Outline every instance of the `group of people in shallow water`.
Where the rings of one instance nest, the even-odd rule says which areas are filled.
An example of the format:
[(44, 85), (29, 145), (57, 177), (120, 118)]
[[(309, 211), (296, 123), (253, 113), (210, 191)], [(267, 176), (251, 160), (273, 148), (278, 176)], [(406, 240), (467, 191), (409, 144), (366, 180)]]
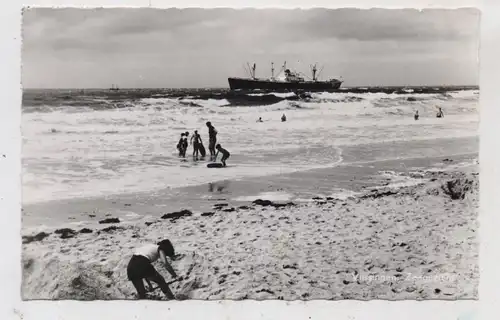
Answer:
[[(177, 145), (177, 148), (179, 152), (179, 157), (186, 157), (186, 153), (189, 145), (191, 144), (193, 147), (193, 158), (197, 160), (206, 156), (206, 151), (200, 134), (196, 129), (188, 142), (189, 132), (182, 133), (179, 141)], [(230, 153), (219, 144), (217, 144), (217, 131), (210, 121), (205, 123), (208, 129), (209, 143), (208, 147), (210, 154), (210, 160), (215, 162), (219, 154), (222, 154), (221, 162), (224, 167), (226, 166), (226, 160), (230, 157)]]
[[(190, 139), (190, 133), (187, 131), (182, 133), (177, 145), (177, 149), (179, 153), (179, 157), (185, 158), (189, 145), (192, 145), (193, 149), (193, 158), (196, 160), (205, 158), (206, 152), (201, 136), (198, 132), (196, 129)], [(208, 147), (210, 154), (210, 161), (217, 161), (218, 153), (222, 154), (221, 162), (224, 167), (226, 166), (226, 161), (230, 156), (230, 152), (222, 147), (221, 144), (217, 144), (217, 131), (210, 121), (205, 123), (208, 129), (209, 143)], [(280, 121), (285, 122), (287, 119), (285, 114), (283, 114)], [(257, 122), (263, 122), (262, 117), (258, 118)]]
[[(441, 107), (438, 107), (438, 111), (436, 115), (437, 118), (444, 118), (444, 114)], [(414, 115), (414, 119), (417, 120), (419, 120), (419, 115), (418, 110), (417, 110)]]

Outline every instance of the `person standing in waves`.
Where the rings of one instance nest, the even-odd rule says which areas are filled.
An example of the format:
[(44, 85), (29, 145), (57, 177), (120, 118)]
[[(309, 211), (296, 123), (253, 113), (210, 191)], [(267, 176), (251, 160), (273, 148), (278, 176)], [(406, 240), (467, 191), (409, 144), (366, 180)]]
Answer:
[(443, 118), (444, 116), (444, 114), (441, 107), (438, 107), (438, 112), (436, 116), (438, 118)]
[(208, 127), (209, 133), (208, 131), (209, 137), (209, 148), (211, 159), (211, 160), (215, 157), (216, 153), (215, 148), (217, 140), (216, 135), (217, 137), (217, 132), (216, 130), (211, 123), (212, 122), (206, 122), (206, 126)]
[(188, 148), (189, 144), (188, 140), (189, 134), (190, 133), (186, 131), (184, 134), (184, 139), (182, 144), (183, 146), (183, 157), (187, 156), (186, 155), (186, 152)]
[(202, 144), (201, 137), (198, 132), (199, 131), (195, 130), (193, 136), (192, 136), (190, 141), (193, 146), (193, 158), (197, 159), (199, 155), (200, 148)]
[(177, 145), (177, 148), (179, 152), (179, 157), (182, 157), (184, 153), (183, 150), (184, 134), (185, 133), (182, 133), (179, 141)]

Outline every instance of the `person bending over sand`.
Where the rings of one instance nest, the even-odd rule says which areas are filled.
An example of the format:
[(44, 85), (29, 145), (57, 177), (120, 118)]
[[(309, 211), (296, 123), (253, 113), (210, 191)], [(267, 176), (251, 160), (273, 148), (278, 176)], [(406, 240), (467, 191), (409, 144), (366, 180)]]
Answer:
[(171, 242), (167, 239), (161, 241), (157, 244), (147, 244), (137, 249), (130, 260), (127, 269), (127, 274), (128, 278), (133, 284), (138, 294), (139, 299), (146, 299), (146, 288), (145, 290), (143, 279), (148, 283), (150, 289), (152, 288), (151, 281), (156, 282), (168, 299), (176, 299), (162, 275), (153, 267), (152, 263), (160, 258), (166, 269), (174, 278), (178, 278), (174, 270), (168, 262), (165, 256), (173, 257), (175, 252)]
[(230, 154), (226, 149), (222, 148), (220, 144), (217, 144), (216, 148), (217, 150), (217, 152), (214, 159), (215, 161), (220, 151), (221, 154), (222, 152), (222, 156), (221, 161), (224, 167), (226, 167), (226, 161), (230, 156)]

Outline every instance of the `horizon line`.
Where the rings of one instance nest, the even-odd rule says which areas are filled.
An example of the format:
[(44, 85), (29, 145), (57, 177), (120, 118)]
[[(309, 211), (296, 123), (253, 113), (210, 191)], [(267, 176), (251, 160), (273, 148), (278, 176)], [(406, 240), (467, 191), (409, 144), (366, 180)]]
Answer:
[[(347, 89), (358, 88), (412, 88), (435, 87), (480, 87), (480, 84), (459, 84), (461, 85), (453, 84), (431, 84), (427, 85), (364, 85), (348, 86), (344, 86), (336, 90), (340, 90), (343, 88)], [(214, 86), (216, 87), (114, 87), (118, 89), (117, 91), (124, 90), (137, 90), (141, 89), (152, 90), (163, 90), (168, 89), (181, 90), (192, 89), (190, 90), (199, 89), (225, 89), (230, 90), (230, 87), (220, 87)], [(114, 91), (109, 87), (83, 87), (79, 88), (73, 87), (54, 87), (46, 88), (26, 87), (20, 89), (25, 90), (107, 90)]]

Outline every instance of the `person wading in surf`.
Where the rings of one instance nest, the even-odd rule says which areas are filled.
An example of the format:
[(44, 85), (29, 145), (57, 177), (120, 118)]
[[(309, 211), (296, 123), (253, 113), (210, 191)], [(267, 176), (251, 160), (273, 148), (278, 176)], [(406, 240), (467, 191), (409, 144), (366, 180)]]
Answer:
[(439, 107), (438, 110), (438, 112), (436, 116), (438, 118), (443, 118), (444, 116), (444, 114), (441, 107)]
[(181, 135), (181, 137), (177, 145), (177, 148), (179, 152), (179, 157), (182, 157), (184, 153), (183, 150), (184, 134), (183, 132)]
[(190, 140), (190, 142), (193, 146), (193, 156), (194, 158), (198, 158), (199, 154), (199, 151), (202, 144), (201, 136), (199, 135), (197, 130), (195, 130), (193, 135)]
[(217, 133), (217, 131), (216, 130), (211, 123), (212, 122), (206, 122), (206, 126), (208, 127), (209, 133), (208, 131), (209, 137), (209, 148), (211, 159), (211, 160), (215, 157), (216, 153), (215, 149), (217, 138), (216, 139)]
[(157, 283), (159, 287), (168, 299), (176, 299), (162, 275), (153, 267), (152, 263), (156, 261), (159, 258), (173, 278), (178, 279), (177, 275), (174, 270), (168, 262), (166, 258), (168, 256), (172, 258), (175, 254), (175, 252), (171, 242), (167, 239), (165, 239), (156, 244), (148, 244), (136, 249), (127, 266), (127, 277), (133, 284), (138, 294), (139, 299), (146, 299), (146, 290), (144, 285), (143, 278), (148, 283), (150, 291), (152, 288), (151, 281)]
[(186, 156), (186, 152), (188, 148), (189, 142), (188, 143), (189, 132), (186, 131), (184, 134), (184, 139), (182, 144), (183, 148), (183, 157), (185, 157)]

